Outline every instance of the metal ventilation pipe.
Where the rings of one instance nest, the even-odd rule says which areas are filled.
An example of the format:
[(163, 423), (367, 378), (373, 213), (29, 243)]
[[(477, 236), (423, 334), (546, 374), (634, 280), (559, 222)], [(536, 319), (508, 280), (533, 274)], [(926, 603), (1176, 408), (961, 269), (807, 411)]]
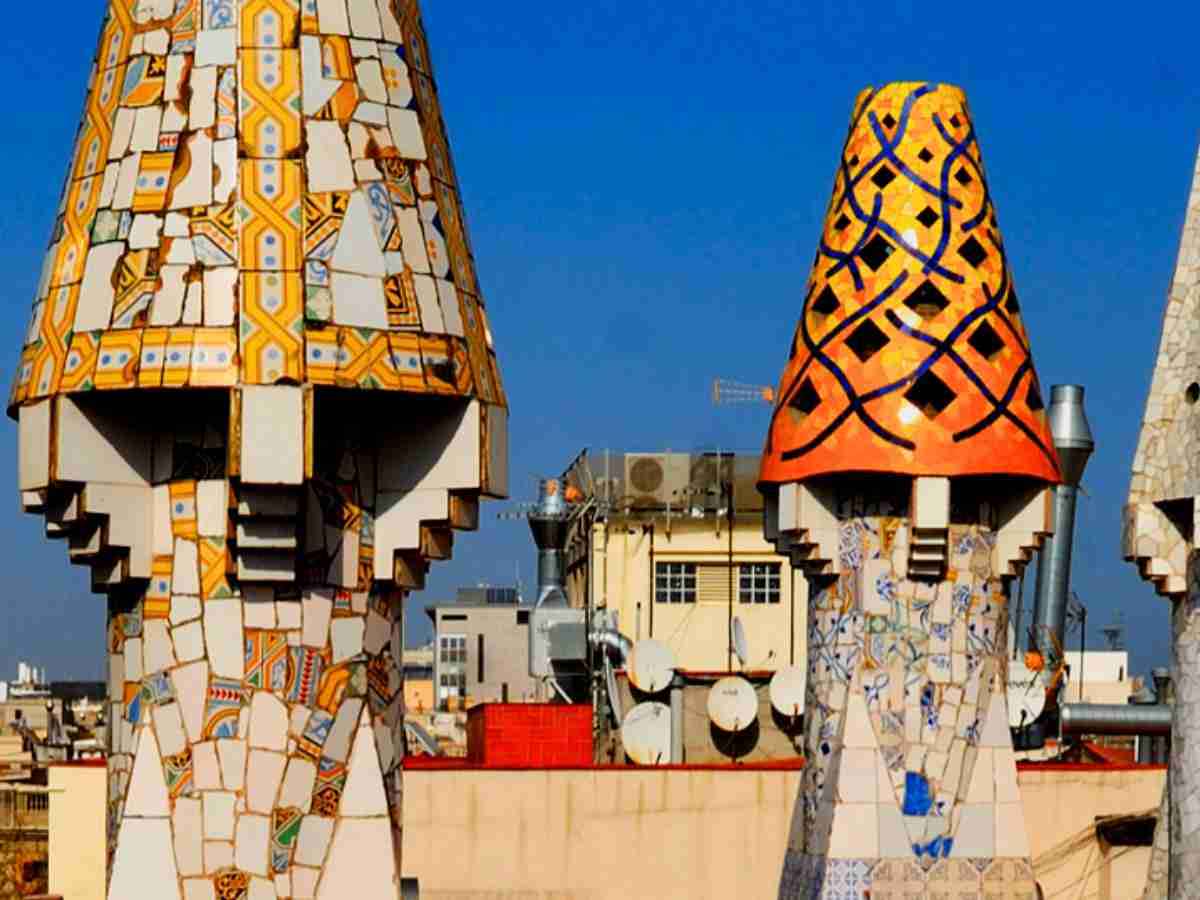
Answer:
[(1120, 705), (1075, 703), (1064, 705), (1060, 711), (1061, 732), (1064, 736), (1078, 734), (1160, 736), (1169, 736), (1171, 730), (1172, 712), (1170, 707), (1158, 705)]
[(568, 511), (559, 480), (545, 479), (540, 482), (538, 504), (528, 519), (538, 551), (538, 597), (536, 605), (567, 606), (565, 590), (565, 549), (568, 527)]
[(1048, 411), (1050, 426), (1061, 467), (1063, 481), (1055, 490), (1054, 533), (1042, 546), (1037, 574), (1035, 607), (1033, 621), (1038, 648), (1049, 665), (1059, 661), (1051, 633), (1065, 651), (1065, 629), (1078, 487), (1095, 445), (1084, 408), (1084, 387), (1075, 385), (1057, 385), (1052, 388), (1051, 402)]

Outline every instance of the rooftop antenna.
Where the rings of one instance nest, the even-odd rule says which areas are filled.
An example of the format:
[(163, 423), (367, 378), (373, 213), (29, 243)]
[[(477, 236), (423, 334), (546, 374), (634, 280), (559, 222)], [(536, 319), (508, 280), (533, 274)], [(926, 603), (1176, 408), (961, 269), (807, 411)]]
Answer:
[(1126, 650), (1125, 639), (1125, 626), (1122, 613), (1119, 609), (1115, 615), (1113, 622), (1102, 629), (1102, 633), (1109, 651), (1122, 651)]
[(748, 645), (744, 627), (740, 617), (734, 617), (731, 624), (731, 649), (738, 659), (741, 667), (744, 671), (746, 667), (749, 657)]

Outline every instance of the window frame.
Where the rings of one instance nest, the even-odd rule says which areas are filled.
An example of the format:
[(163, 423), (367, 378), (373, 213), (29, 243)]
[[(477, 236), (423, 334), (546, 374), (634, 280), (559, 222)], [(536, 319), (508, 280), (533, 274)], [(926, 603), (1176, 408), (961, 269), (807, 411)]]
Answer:
[(698, 599), (698, 564), (694, 562), (655, 561), (655, 581), (654, 600), (655, 604), (676, 605), (695, 605)]
[(775, 562), (738, 562), (738, 600), (740, 605), (755, 606), (759, 605), (774, 606), (782, 603), (782, 564)]

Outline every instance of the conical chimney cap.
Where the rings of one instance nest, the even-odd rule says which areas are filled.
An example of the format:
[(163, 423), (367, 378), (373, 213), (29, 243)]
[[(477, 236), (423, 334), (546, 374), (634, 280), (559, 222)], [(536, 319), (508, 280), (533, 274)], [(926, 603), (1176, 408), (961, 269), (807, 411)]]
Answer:
[(963, 92), (952, 86), (915, 82), (868, 89), (857, 100), (798, 327), (781, 383), (762, 465), (760, 482), (780, 484), (845, 472), (881, 472), (915, 476), (1014, 475), (1058, 483), (1059, 467), (973, 124)]
[(479, 288), (417, 0), (322, 4), (252, 0), (90, 0), (97, 18), (108, 7), (60, 216), (46, 258), (9, 410), (44, 397), (81, 391), (303, 384), (476, 398), (491, 405), (506, 406)]

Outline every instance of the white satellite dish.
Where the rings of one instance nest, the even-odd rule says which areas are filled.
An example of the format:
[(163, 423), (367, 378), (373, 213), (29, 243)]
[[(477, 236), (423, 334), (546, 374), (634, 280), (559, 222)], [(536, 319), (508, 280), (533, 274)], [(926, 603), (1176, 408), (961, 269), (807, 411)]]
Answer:
[(802, 667), (790, 666), (777, 671), (770, 684), (769, 695), (773, 708), (781, 715), (788, 717), (797, 717), (803, 714), (805, 705), (806, 673)]
[(621, 727), (621, 739), (627, 755), (638, 765), (652, 766), (669, 764), (671, 757), (671, 712), (667, 705), (655, 702), (647, 702), (635, 706), (626, 716)]
[(1010, 728), (1019, 728), (1030, 724), (1036, 720), (1044, 710), (1046, 701), (1045, 690), (1040, 679), (1034, 678), (1030, 684), (1009, 683), (1007, 693)]
[(649, 639), (636, 642), (627, 659), (627, 672), (631, 681), (640, 691), (651, 694), (660, 692), (669, 687), (675, 672), (675, 663), (673, 653), (667, 645), (661, 642)]
[(742, 668), (746, 667), (749, 657), (748, 645), (744, 627), (740, 617), (734, 617), (731, 626), (731, 644), (733, 651), (737, 657)]
[(756, 721), (758, 712), (758, 700), (753, 686), (741, 677), (728, 677), (717, 682), (708, 693), (708, 713), (711, 721), (719, 728), (727, 732), (739, 732), (749, 727)]

